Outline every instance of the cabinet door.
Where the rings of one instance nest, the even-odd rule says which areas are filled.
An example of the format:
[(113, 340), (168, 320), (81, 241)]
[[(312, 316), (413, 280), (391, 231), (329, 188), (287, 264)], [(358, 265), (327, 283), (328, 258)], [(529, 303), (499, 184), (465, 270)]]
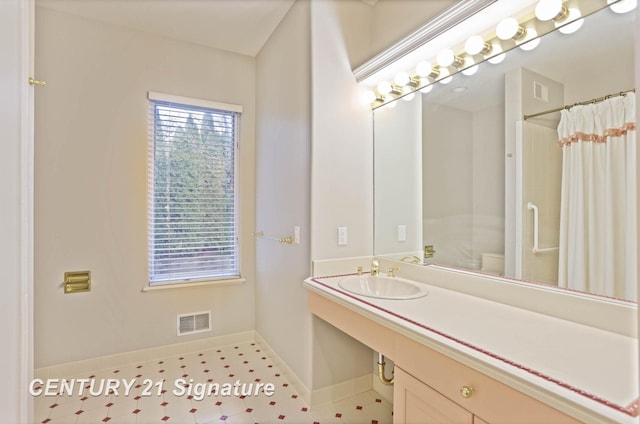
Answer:
[(426, 424), (430, 423), (447, 424), (473, 424), (473, 417), (471, 413), (396, 366), (394, 372), (394, 424)]

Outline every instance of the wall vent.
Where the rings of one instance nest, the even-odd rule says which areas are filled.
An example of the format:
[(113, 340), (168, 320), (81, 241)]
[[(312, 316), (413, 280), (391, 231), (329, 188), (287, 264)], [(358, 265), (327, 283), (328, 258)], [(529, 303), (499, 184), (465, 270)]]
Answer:
[(185, 314), (177, 314), (177, 335), (180, 336), (204, 332), (211, 331), (211, 311), (206, 311), (202, 312), (198, 312)]

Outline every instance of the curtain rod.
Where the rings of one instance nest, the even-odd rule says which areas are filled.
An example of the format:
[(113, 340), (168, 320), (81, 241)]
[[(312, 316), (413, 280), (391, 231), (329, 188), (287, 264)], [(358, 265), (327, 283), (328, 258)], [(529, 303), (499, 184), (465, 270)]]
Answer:
[(628, 90), (619, 92), (596, 98), (586, 101), (576, 103), (538, 113), (529, 115), (523, 115), (523, 119), (525, 120), (547, 114), (560, 111), (564, 109), (570, 110), (572, 107), (580, 105), (586, 105), (603, 101), (614, 97), (623, 96), (630, 92), (636, 92), (635, 88)]

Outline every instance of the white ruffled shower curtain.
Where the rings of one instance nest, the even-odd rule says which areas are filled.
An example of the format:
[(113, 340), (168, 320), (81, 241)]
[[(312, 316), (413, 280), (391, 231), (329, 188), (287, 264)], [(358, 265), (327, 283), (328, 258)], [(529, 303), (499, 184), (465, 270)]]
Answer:
[(559, 286), (582, 290), (605, 295), (635, 300), (637, 288), (636, 195), (636, 124), (635, 93), (629, 93), (597, 103), (573, 107), (569, 110), (563, 110), (558, 128), (559, 142), (563, 150), (563, 159), (559, 253)]

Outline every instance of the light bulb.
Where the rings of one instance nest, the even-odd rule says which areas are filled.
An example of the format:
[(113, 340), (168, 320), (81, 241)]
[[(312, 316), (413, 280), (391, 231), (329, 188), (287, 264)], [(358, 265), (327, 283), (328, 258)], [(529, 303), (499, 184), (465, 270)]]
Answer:
[(377, 87), (377, 91), (381, 94), (386, 96), (387, 95), (392, 92), (392, 84), (387, 81), (383, 81), (379, 83)]
[(562, 0), (540, 0), (535, 9), (535, 14), (538, 19), (542, 21), (547, 21), (551, 20), (555, 18), (561, 13), (563, 5), (562, 4)]
[(421, 61), (416, 67), (416, 74), (421, 77), (425, 78), (429, 76), (432, 72), (433, 69), (431, 64), (429, 62), (425, 61)]
[(388, 99), (384, 99), (388, 102), (385, 105), (385, 107), (391, 108), (395, 108), (397, 104), (397, 102), (392, 98)]
[(524, 30), (518, 23), (516, 19), (512, 18), (506, 18), (499, 22), (496, 28), (496, 35), (502, 40), (516, 39), (521, 38), (524, 34)]
[(423, 93), (428, 93), (432, 91), (433, 87), (433, 85), (431, 84), (428, 85), (420, 89), (420, 92)]
[(470, 55), (474, 55), (482, 53), (485, 49), (487, 45), (482, 37), (478, 35), (474, 35), (469, 37), (465, 43), (465, 51)]
[(455, 55), (453, 51), (449, 49), (444, 49), (439, 52), (437, 56), (436, 61), (440, 67), (447, 67), (453, 64), (453, 63), (455, 59)]
[(520, 43), (519, 46), (522, 50), (530, 51), (536, 48), (540, 43), (541, 39), (537, 37), (537, 31), (533, 28), (529, 28), (527, 31), (527, 38)]
[(615, 0), (607, 0), (607, 3), (612, 11), (619, 14), (626, 13), (633, 10), (637, 7), (637, 0), (622, 0), (615, 3), (614, 4)]
[[(570, 34), (575, 32), (580, 29), (584, 22), (584, 19), (578, 19), (582, 16), (580, 10), (576, 8), (570, 8), (568, 17), (566, 21), (571, 23), (560, 27), (559, 31), (564, 34)], [(560, 26), (562, 24), (556, 24), (556, 26)]]
[(397, 86), (403, 87), (409, 83), (410, 79), (409, 74), (406, 72), (399, 72), (395, 77), (394, 81)]
[(405, 88), (404, 86), (403, 92), (404, 96), (401, 98), (406, 101), (410, 101), (414, 99), (415, 97), (415, 92), (411, 91), (413, 90), (411, 87), (407, 86)]
[(467, 68), (463, 69), (462, 72), (464, 75), (469, 76), (474, 75), (477, 71), (478, 73), (478, 65), (476, 65), (468, 66), (471, 64), (465, 62), (465, 66), (467, 66)]
[(449, 70), (446, 68), (440, 68), (440, 73), (438, 82), (442, 84), (447, 84), (451, 82), (453, 78), (450, 74)]
[(362, 93), (361, 97), (362, 103), (366, 105), (369, 104), (373, 103), (377, 98), (377, 97), (374, 91), (371, 90), (367, 90)]
[(495, 55), (492, 57), (488, 59), (488, 62), (492, 64), (498, 64), (502, 62), (505, 59), (506, 55), (502, 50), (502, 49), (498, 44), (494, 44), (493, 46), (493, 50), (495, 53), (502, 52), (502, 53)]

